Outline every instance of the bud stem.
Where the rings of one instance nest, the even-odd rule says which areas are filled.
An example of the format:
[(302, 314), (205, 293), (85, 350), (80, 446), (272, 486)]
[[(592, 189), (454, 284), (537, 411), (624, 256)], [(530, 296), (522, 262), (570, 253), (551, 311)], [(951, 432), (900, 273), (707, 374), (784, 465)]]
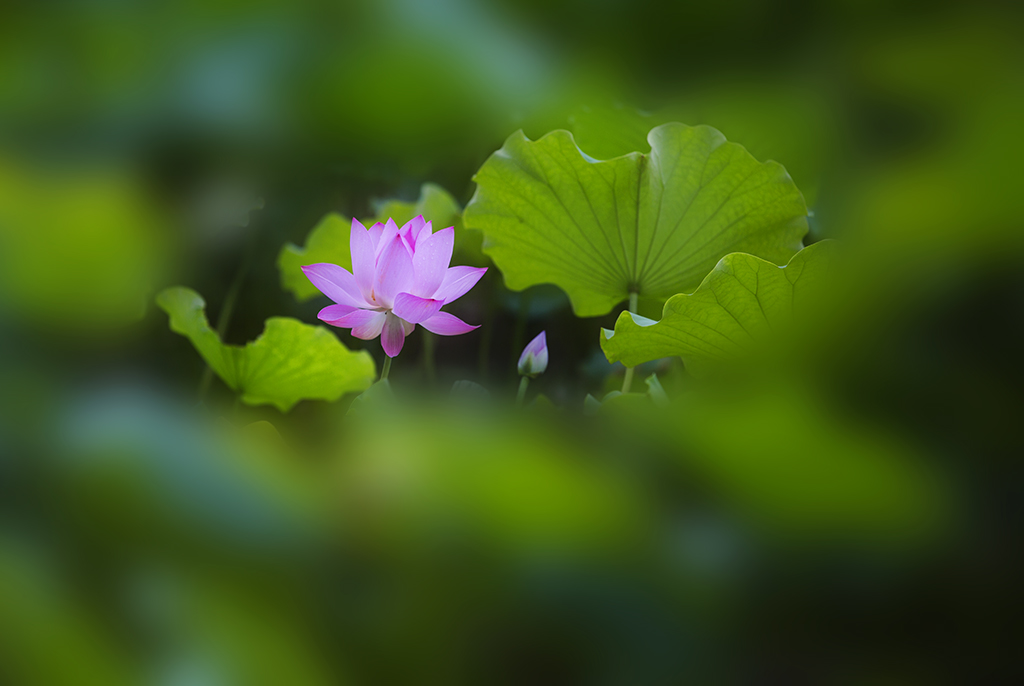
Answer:
[(521, 379), (516, 400), (516, 406), (521, 407), (523, 403), (528, 385), (529, 381), (529, 377), (523, 375)]
[(389, 374), (392, 362), (392, 358), (386, 355), (380, 379), (382, 381), (387, 379)]

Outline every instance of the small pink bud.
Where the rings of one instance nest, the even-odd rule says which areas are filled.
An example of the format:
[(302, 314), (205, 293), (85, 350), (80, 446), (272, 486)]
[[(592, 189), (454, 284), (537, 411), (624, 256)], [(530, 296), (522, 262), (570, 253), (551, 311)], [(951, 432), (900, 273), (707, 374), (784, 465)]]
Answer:
[(548, 363), (548, 351), (546, 343), (546, 332), (542, 331), (539, 335), (534, 338), (524, 349), (518, 361), (518, 373), (523, 376), (534, 378), (545, 371)]

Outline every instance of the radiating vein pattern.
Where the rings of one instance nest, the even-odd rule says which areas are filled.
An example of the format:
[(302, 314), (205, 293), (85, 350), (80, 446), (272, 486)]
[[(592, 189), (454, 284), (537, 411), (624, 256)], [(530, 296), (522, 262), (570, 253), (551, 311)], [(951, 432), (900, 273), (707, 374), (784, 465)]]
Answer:
[(578, 316), (604, 315), (633, 292), (658, 299), (693, 290), (722, 257), (731, 252), (745, 252), (782, 264), (800, 249), (807, 227), (805, 201), (781, 165), (756, 161), (742, 146), (729, 142), (714, 128), (673, 123), (657, 127), (648, 134), (650, 153), (637, 152), (601, 162), (583, 154), (567, 131), (554, 131), (533, 142), (521, 132), (513, 133), (476, 173), (477, 191), (464, 213), (465, 226), (484, 231), (484, 248), (501, 270), (509, 287), (518, 290), (540, 283), (553, 283), (567, 292)]

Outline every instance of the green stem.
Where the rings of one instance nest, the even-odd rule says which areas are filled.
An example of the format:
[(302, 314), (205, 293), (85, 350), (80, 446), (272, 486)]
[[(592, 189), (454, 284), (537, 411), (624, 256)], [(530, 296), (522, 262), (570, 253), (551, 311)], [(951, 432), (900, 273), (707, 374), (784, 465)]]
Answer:
[(381, 381), (387, 380), (390, 372), (392, 362), (392, 358), (386, 355), (381, 375), (380, 380)]
[[(634, 367), (627, 367), (625, 372), (622, 389), (623, 394), (631, 392), (630, 390), (634, 374)], [(629, 304), (628, 308), (631, 313), (635, 313), (638, 308), (638, 293), (632, 290), (629, 295)]]
[(525, 376), (522, 376), (519, 386), (516, 401), (516, 407), (522, 407), (528, 385), (529, 381), (529, 377)]
[(634, 374), (634, 367), (626, 367), (622, 388), (622, 394), (629, 393), (631, 386)]

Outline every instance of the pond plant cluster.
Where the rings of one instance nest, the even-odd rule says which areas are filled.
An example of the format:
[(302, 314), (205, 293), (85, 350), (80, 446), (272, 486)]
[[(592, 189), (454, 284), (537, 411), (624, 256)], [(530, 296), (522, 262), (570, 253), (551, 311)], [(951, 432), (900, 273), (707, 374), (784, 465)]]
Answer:
[[(689, 369), (703, 370), (757, 352), (813, 314), (810, 310), (825, 290), (835, 247), (829, 240), (804, 248), (808, 211), (800, 192), (780, 163), (762, 163), (711, 127), (668, 123), (649, 131), (650, 148), (602, 161), (583, 153), (568, 131), (554, 131), (533, 142), (517, 131), (476, 173), (477, 192), (462, 212), (444, 190), (427, 185), (416, 207), (445, 206), (441, 219), (460, 223), (460, 231), (482, 233), (482, 260), (493, 261), (507, 287), (516, 291), (551, 283), (567, 294), (575, 317), (598, 317), (626, 303), (612, 329), (601, 329), (600, 345), (609, 362), (627, 365), (620, 394), (632, 393), (633, 368), (662, 358), (681, 357)], [(317, 318), (362, 340), (380, 339), (385, 359), (380, 381), (387, 381), (391, 363), (417, 326), (439, 336), (462, 335), (478, 328), (441, 309), (466, 293), (484, 276), (488, 267), (450, 266), (457, 242), (455, 226), (433, 230), (433, 218), (418, 214), (400, 226), (391, 215), (370, 223), (323, 220), (308, 238), (305, 250), (286, 245), (279, 259), (282, 283), (301, 298), (318, 292), (334, 303), (318, 311)], [(285, 411), (303, 398), (337, 399), (347, 393), (366, 391), (376, 374), (369, 354), (353, 355), (341, 342), (328, 351), (316, 329), (279, 319), (256, 341), (242, 349), (219, 345), (204, 316), (202, 297), (186, 289), (172, 287), (157, 297), (176, 331), (189, 337), (211, 368), (249, 404), (270, 403)], [(658, 322), (639, 314), (640, 297), (664, 307)], [(263, 348), (270, 356), (251, 363), (248, 351)], [(294, 272), (299, 269), (314, 291)]]
[[(866, 431), (815, 399), (813, 349), (828, 345), (834, 310), (858, 303), (842, 240), (808, 241), (808, 208), (783, 165), (759, 160), (713, 128), (670, 122), (650, 129), (645, 148), (600, 161), (580, 148), (569, 131), (555, 130), (533, 141), (517, 131), (476, 171), (476, 191), (464, 208), (440, 186), (426, 184), (415, 202), (388, 201), (386, 212), (363, 220), (328, 213), (300, 246), (282, 245), (277, 262), (281, 286), (298, 300), (315, 302), (320, 323), (272, 316), (259, 336), (244, 346), (226, 344), (208, 323), (202, 296), (183, 286), (168, 288), (155, 298), (175, 332), (187, 337), (204, 361), (245, 406), (271, 405), (285, 416), (304, 400), (336, 403), (325, 457), (290, 464), (273, 415), (250, 424), (236, 402), (231, 431), (244, 446), (255, 435), (288, 477), (310, 485), (287, 496), (322, 526), (340, 516), (348, 553), (383, 558), (338, 564), (400, 564), (386, 574), (453, 574), (441, 587), (469, 585), (470, 600), (449, 598), (436, 637), (444, 656), (412, 661), (420, 669), (491, 669), (462, 664), (465, 652), (529, 649), (540, 616), (575, 623), (582, 608), (603, 613), (598, 628), (567, 627), (542, 640), (549, 648), (568, 650), (578, 631), (623, 631), (617, 611), (605, 605), (619, 592), (654, 594), (633, 608), (644, 633), (607, 658), (587, 653), (586, 668), (634, 671), (656, 681), (716, 668), (679, 647), (687, 621), (726, 621), (730, 612), (712, 599), (745, 575), (738, 536), (754, 536), (773, 546), (831, 546), (886, 555), (899, 548), (927, 549), (935, 539), (947, 505), (942, 486), (914, 454), (884, 432)], [(421, 371), (435, 367), (432, 357), (456, 335), (480, 344), (486, 323), (468, 323), (445, 308), (472, 291), (489, 272), (508, 295), (554, 285), (568, 303), (552, 316), (577, 318), (601, 351), (607, 371), (604, 389), (552, 399), (544, 393), (543, 376), (560, 365), (559, 335), (540, 330), (512, 361), (520, 386), (470, 377), (446, 385)], [(386, 595), (371, 602), (399, 602), (397, 624), (421, 641), (419, 621), (438, 621), (435, 613)], [(505, 593), (529, 596), (523, 627), (509, 629)], [(526, 573), (508, 586), (489, 572), (470, 584), (479, 564)], [(417, 358), (401, 354), (418, 335), (428, 341)], [(342, 608), (360, 602), (347, 586), (336, 588)], [(582, 603), (567, 618), (549, 603)], [(558, 669), (581, 669), (575, 658), (560, 656)], [(639, 668), (634, 652), (651, 650), (653, 659)], [(554, 589), (564, 583), (596, 584), (595, 588)], [(703, 635), (691, 645), (716, 644)], [(696, 579), (673, 579), (684, 569)], [(357, 620), (344, 630), (366, 630)], [(511, 645), (499, 637), (512, 629)]]
[(0, 9), (0, 684), (301, 685), (995, 684), (1024, 682), (1019, 652), (1024, 523), (1021, 416), (1024, 411), (1024, 208), (1020, 16), (1010, 6), (902, 3), (474, 2), (463, 0), (145, 4), (88, 1)]

